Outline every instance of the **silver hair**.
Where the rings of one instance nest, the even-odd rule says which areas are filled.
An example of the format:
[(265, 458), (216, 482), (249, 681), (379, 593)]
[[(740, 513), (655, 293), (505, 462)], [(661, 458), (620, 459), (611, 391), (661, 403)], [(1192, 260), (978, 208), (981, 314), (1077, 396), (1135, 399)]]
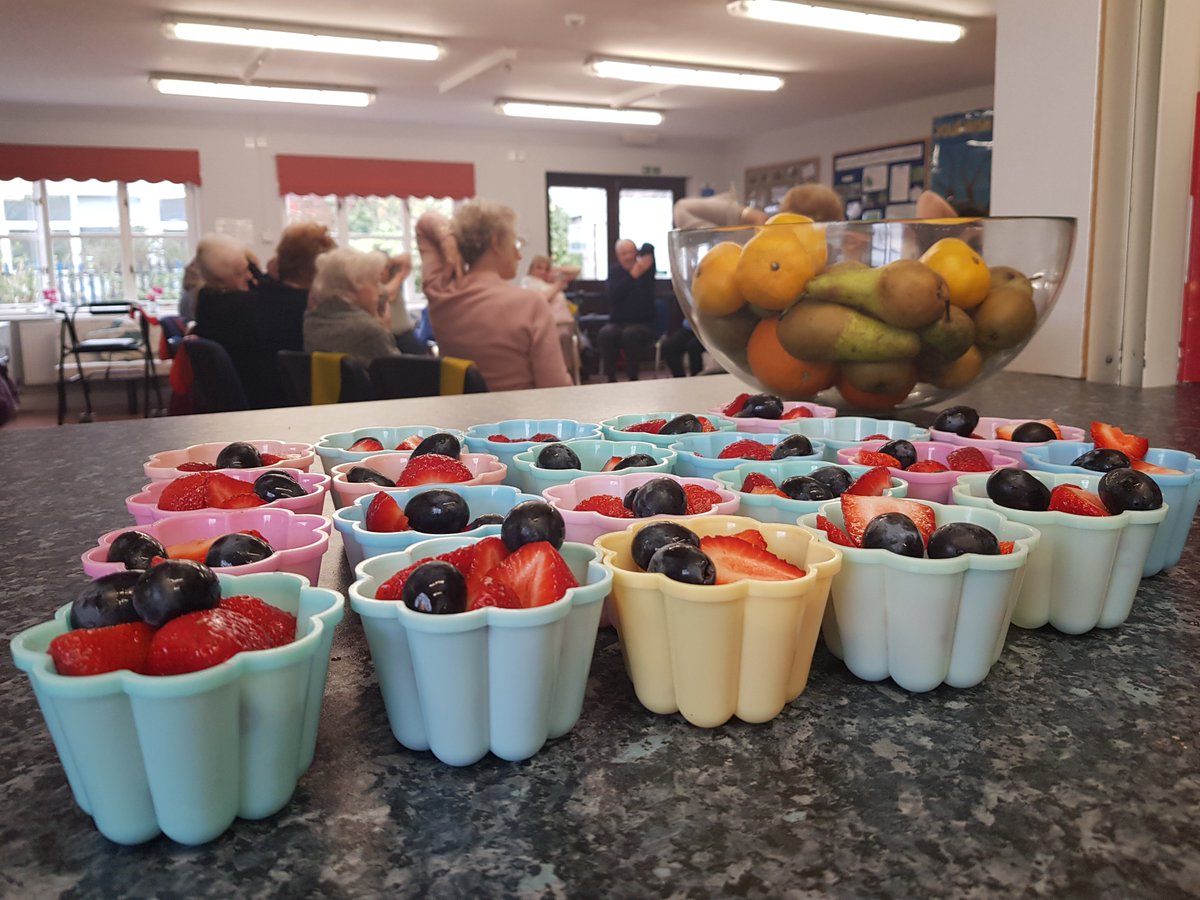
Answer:
[(205, 284), (217, 287), (225, 285), (239, 273), (246, 260), (246, 248), (229, 235), (210, 233), (198, 241), (194, 262)]
[(359, 288), (380, 282), (387, 263), (385, 254), (367, 253), (350, 248), (339, 248), (322, 254), (316, 258), (316, 273), (310, 292), (309, 309), (327, 299), (336, 298), (353, 305), (358, 303), (357, 294)]

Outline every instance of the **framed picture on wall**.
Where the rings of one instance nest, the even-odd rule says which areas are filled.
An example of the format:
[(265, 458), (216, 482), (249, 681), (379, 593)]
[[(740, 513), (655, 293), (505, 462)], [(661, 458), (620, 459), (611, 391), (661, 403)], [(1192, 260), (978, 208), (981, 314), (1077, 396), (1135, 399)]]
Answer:
[(833, 155), (833, 187), (844, 200), (847, 220), (865, 220), (913, 217), (917, 199), (925, 188), (926, 180), (928, 144), (923, 138), (905, 142)]
[(817, 156), (794, 161), (747, 168), (745, 172), (745, 195), (744, 202), (770, 214), (776, 213), (784, 196), (791, 187), (799, 184), (817, 182), (820, 175), (820, 160)]

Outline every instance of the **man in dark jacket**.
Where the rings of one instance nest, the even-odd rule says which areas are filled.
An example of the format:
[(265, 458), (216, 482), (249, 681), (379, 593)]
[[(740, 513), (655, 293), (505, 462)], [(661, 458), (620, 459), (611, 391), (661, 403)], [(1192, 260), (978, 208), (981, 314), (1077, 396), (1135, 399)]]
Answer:
[(598, 339), (603, 366), (610, 382), (617, 381), (617, 364), (620, 351), (625, 351), (628, 380), (638, 380), (640, 366), (657, 336), (655, 301), (655, 266), (653, 246), (646, 242), (639, 250), (631, 240), (621, 239), (615, 245), (616, 262), (610, 269), (606, 285), (606, 290), (611, 320), (599, 330)]

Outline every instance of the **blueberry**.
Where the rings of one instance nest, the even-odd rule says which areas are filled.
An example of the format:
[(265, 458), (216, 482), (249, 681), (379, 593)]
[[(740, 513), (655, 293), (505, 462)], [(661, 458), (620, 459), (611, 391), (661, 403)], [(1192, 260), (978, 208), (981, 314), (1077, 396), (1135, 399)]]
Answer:
[(1008, 508), (1030, 511), (1043, 511), (1049, 508), (1050, 490), (1040, 481), (1026, 471), (1013, 468), (1001, 468), (991, 474), (986, 483), (986, 491), (989, 498), (998, 505)]
[(254, 491), (256, 495), (268, 502), (286, 498), (305, 496), (305, 490), (293, 476), (285, 472), (279, 471), (268, 471), (257, 478), (254, 483)]
[(547, 444), (537, 453), (536, 463), (540, 468), (557, 470), (576, 469), (582, 469), (580, 460), (574, 450), (562, 443), (557, 442)]
[(877, 452), (891, 455), (899, 461), (901, 469), (906, 469), (917, 462), (916, 449), (910, 441), (903, 439), (891, 440), (879, 448)]
[(122, 562), (127, 570), (144, 570), (150, 568), (151, 560), (155, 556), (166, 558), (167, 552), (161, 542), (143, 531), (131, 530), (118, 534), (109, 547), (106, 558), (107, 562)]
[(657, 515), (685, 515), (687, 508), (687, 498), (683, 487), (677, 482), (669, 478), (662, 477), (651, 479), (636, 489), (630, 507), (636, 517), (645, 517)]
[(562, 516), (556, 508), (541, 500), (528, 500), (517, 504), (506, 514), (501, 530), (501, 538), (509, 552), (513, 552), (525, 544), (543, 541), (548, 541), (557, 549), (561, 547), (564, 540), (565, 528)]
[(1000, 553), (999, 543), (994, 533), (983, 527), (969, 522), (955, 522), (938, 527), (932, 534), (928, 543), (928, 556), (932, 559), (945, 559), (952, 558), (968, 553), (987, 555), (996, 555)]
[(218, 455), (215, 463), (218, 468), (257, 468), (263, 465), (262, 459), (258, 450), (250, 444), (245, 442), (233, 442), (222, 449)]
[(459, 459), (461, 454), (461, 445), (459, 440), (451, 434), (443, 432), (438, 432), (423, 439), (411, 453), (409, 459), (428, 454), (436, 454), (445, 456), (455, 459)]
[(661, 573), (673, 580), (690, 584), (707, 585), (715, 584), (716, 578), (715, 566), (709, 556), (690, 543), (678, 542), (664, 545), (657, 550), (649, 561), (646, 570), (653, 573)]
[(273, 552), (271, 546), (263, 540), (251, 534), (232, 533), (219, 537), (210, 547), (205, 558), (205, 564), (211, 568), (218, 568), (245, 565), (265, 559), (271, 556)]
[(463, 574), (452, 564), (442, 561), (431, 561), (421, 565), (409, 575), (402, 590), (401, 599), (409, 609), (419, 612), (435, 614), (451, 614), (465, 612), (468, 606), (466, 584)]
[(139, 617), (133, 605), (133, 588), (143, 572), (125, 570), (102, 576), (88, 583), (80, 592), (72, 603), (69, 615), (69, 624), (74, 629), (86, 629), (139, 621)]
[(920, 532), (910, 518), (902, 513), (892, 512), (877, 516), (870, 520), (863, 534), (861, 547), (869, 549), (883, 549), (896, 554), (916, 558), (924, 558), (924, 545)]
[(698, 433), (703, 432), (703, 425), (695, 415), (689, 414), (682, 414), (673, 418), (664, 424), (658, 433), (669, 435), (673, 434)]
[(396, 487), (396, 482), (376, 470), (369, 467), (356, 465), (349, 470), (346, 475), (347, 481), (351, 483), (368, 483), (388, 487)]
[(133, 587), (133, 605), (140, 619), (153, 627), (159, 627), (181, 614), (215, 608), (220, 600), (220, 583), (211, 569), (194, 561), (169, 559), (144, 572)]
[(750, 418), (779, 419), (783, 413), (783, 403), (779, 397), (771, 394), (760, 393), (751, 395), (740, 410), (735, 414), (733, 418)]
[(413, 495), (406, 503), (404, 511), (411, 528), (417, 531), (434, 534), (451, 534), (463, 531), (471, 517), (468, 503), (461, 495), (454, 491), (446, 489), (431, 489)]
[(1014, 429), (1011, 436), (1011, 441), (1027, 443), (1039, 443), (1053, 440), (1057, 437), (1053, 430), (1042, 422), (1030, 421), (1021, 424)]
[(637, 453), (626, 457), (616, 464), (611, 471), (618, 471), (630, 468), (639, 467), (650, 467), (658, 464), (657, 460), (648, 454), (642, 453)]
[(826, 485), (811, 476), (797, 475), (785, 479), (780, 485), (780, 489), (792, 499), (810, 501), (821, 501), (834, 499), (834, 495)]
[(504, 520), (502, 515), (495, 513), (487, 513), (479, 516), (467, 524), (463, 531), (468, 531), (488, 525), (502, 525)]
[(1080, 467), (1099, 472), (1106, 472), (1118, 468), (1128, 468), (1131, 463), (1127, 455), (1118, 450), (1105, 448), (1095, 448), (1082, 454), (1072, 461), (1071, 465)]
[(825, 466), (808, 473), (810, 477), (825, 485), (833, 497), (838, 497), (850, 487), (852, 479), (847, 470), (838, 466)]
[(968, 406), (954, 406), (943, 410), (934, 420), (932, 428), (938, 430), (968, 437), (973, 433), (978, 424), (979, 416), (976, 410)]
[(1141, 511), (1159, 509), (1163, 504), (1163, 496), (1160, 488), (1154, 480), (1144, 473), (1130, 468), (1118, 468), (1108, 472), (1099, 480), (1098, 493), (1105, 507), (1114, 514), (1129, 510)]
[(799, 456), (804, 457), (812, 455), (814, 451), (811, 442), (808, 437), (800, 434), (792, 434), (775, 445), (770, 458), (776, 460)]
[(698, 548), (700, 544), (700, 537), (678, 522), (662, 521), (649, 524), (638, 531), (631, 545), (631, 553), (636, 564), (643, 570), (647, 569), (651, 558), (657, 550), (669, 544), (686, 543)]

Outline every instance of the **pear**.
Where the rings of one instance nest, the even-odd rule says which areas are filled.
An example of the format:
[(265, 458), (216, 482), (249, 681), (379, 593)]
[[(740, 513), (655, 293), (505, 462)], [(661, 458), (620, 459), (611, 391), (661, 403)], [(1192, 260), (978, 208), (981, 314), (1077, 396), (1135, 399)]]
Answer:
[(917, 331), (922, 345), (922, 356), (931, 358), (938, 361), (954, 360), (960, 356), (974, 343), (976, 331), (975, 322), (967, 312), (957, 306), (951, 305), (946, 308), (945, 314), (932, 324)]
[(980, 305), (973, 310), (976, 333), (975, 342), (985, 355), (992, 351), (1009, 349), (1018, 346), (1033, 333), (1037, 325), (1037, 309), (1031, 297), (1018, 282), (1018, 285), (994, 287)]
[(920, 363), (920, 375), (922, 380), (942, 389), (959, 389), (964, 388), (974, 382), (982, 370), (984, 359), (978, 347), (972, 344), (959, 358), (946, 362)]
[(869, 393), (889, 395), (909, 392), (917, 381), (917, 369), (915, 363), (908, 361), (892, 361), (890, 362), (865, 362), (843, 363), (838, 367), (843, 381), (852, 387)]
[(908, 329), (922, 328), (933, 323), (942, 315), (949, 300), (949, 290), (943, 278), (926, 265), (915, 260), (898, 260), (881, 267), (863, 268), (849, 266), (839, 269), (835, 266), (807, 281), (802, 299), (833, 302), (865, 312), (892, 326)]
[(877, 362), (915, 358), (920, 349), (920, 342), (915, 332), (897, 328), (839, 304), (810, 301), (803, 301), (792, 306), (782, 315), (778, 328), (778, 338), (783, 347), (798, 359), (820, 361)]
[(693, 314), (698, 334), (705, 346), (723, 354), (738, 366), (748, 369), (747, 352), (747, 344), (750, 336), (760, 320), (747, 306), (743, 306), (740, 310), (729, 315), (717, 316), (698, 311)]
[(1031, 300), (1033, 296), (1033, 286), (1029, 278), (1015, 268), (1006, 266), (995, 266), (990, 269), (991, 286), (993, 289), (1004, 286), (1017, 287), (1028, 294)]

